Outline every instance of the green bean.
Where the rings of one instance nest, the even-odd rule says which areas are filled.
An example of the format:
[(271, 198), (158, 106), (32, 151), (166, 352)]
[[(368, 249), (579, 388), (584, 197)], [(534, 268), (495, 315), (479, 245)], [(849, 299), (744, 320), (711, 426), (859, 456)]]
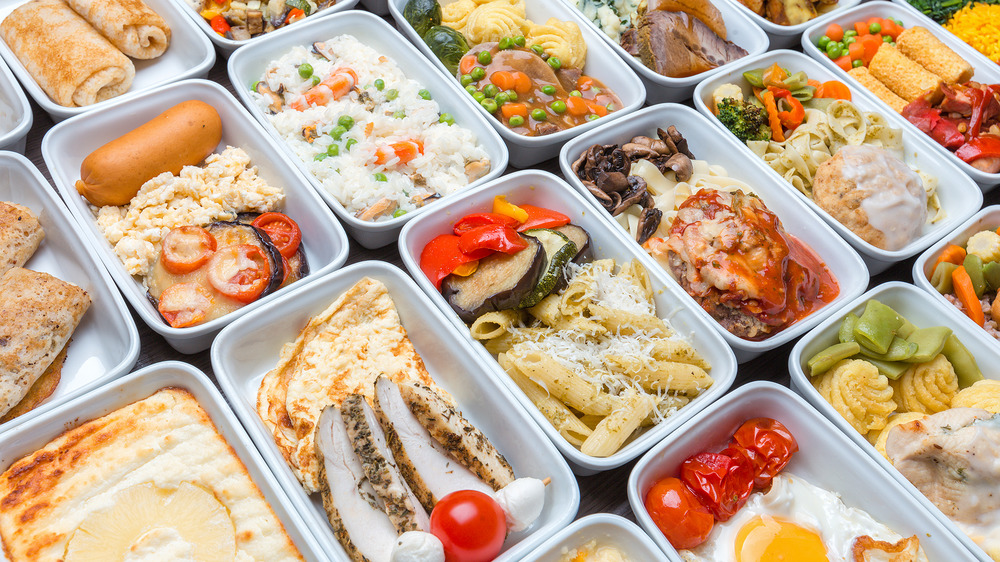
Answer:
[(817, 353), (807, 361), (810, 376), (817, 376), (823, 374), (840, 361), (848, 358), (860, 352), (860, 346), (855, 342), (835, 344)]
[(912, 343), (898, 336), (894, 336), (888, 348), (886, 353), (877, 353), (861, 345), (861, 355), (875, 359), (886, 361), (905, 361), (912, 357), (917, 351), (918, 347), (916, 343)]
[(811, 100), (815, 96), (816, 86), (807, 85), (791, 92), (793, 97), (801, 102), (805, 102)]
[(857, 321), (853, 331), (856, 341), (869, 351), (879, 354), (884, 354), (888, 353), (897, 329), (902, 325), (902, 321), (894, 310), (886, 305), (875, 300), (869, 300), (864, 311)]
[(843, 319), (838, 334), (838, 339), (841, 343), (856, 342), (853, 332), (855, 326), (858, 320), (858, 316), (852, 313), (848, 313)]
[(808, 85), (808, 78), (804, 71), (799, 71), (787, 77), (782, 81), (784, 84), (786, 89), (793, 91)]
[(954, 289), (953, 285), (952, 274), (959, 266), (948, 262), (941, 262), (936, 267), (931, 277), (930, 282), (939, 293), (944, 294), (949, 294), (953, 293)]
[(963, 265), (971, 280), (976, 296), (981, 298), (986, 289), (986, 285), (983, 270), (983, 262), (981, 258), (975, 254), (969, 253), (965, 258)]
[(983, 271), (984, 276), (987, 286), (990, 291), (996, 291), (1000, 290), (1000, 262), (989, 262), (984, 264)]
[(742, 74), (744, 78), (751, 86), (759, 88), (764, 88), (763, 77), (764, 69), (752, 69), (754, 70), (747, 71)]
[(930, 361), (940, 354), (944, 347), (947, 340), (953, 333), (950, 328), (942, 326), (922, 328), (916, 330), (906, 338), (907, 341), (917, 345), (917, 351), (906, 361), (910, 363), (924, 363)]
[(899, 317), (902, 322), (901, 326), (896, 330), (896, 335), (902, 338), (906, 339), (910, 337), (918, 328), (904, 317), (900, 316)]
[(909, 364), (901, 362), (888, 362), (864, 356), (856, 357), (868, 362), (876, 367), (880, 373), (890, 379), (895, 380), (899, 378), (910, 366)]
[(973, 355), (953, 333), (952, 335), (948, 337), (944, 347), (941, 352), (951, 364), (957, 376), (960, 388), (965, 388), (984, 378)]

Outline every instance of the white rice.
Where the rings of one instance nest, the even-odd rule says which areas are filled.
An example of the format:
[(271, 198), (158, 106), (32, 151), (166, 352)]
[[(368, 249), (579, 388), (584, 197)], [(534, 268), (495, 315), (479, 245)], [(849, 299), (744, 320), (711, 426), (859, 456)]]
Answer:
[[(407, 77), (395, 62), (350, 35), (341, 35), (325, 42), (324, 53), (334, 60), (329, 60), (304, 47), (297, 47), (269, 65), (262, 79), (272, 91), (281, 92), (285, 104), (281, 112), (271, 115), (267, 110), (270, 101), (260, 94), (251, 94), (283, 139), (317, 179), (349, 212), (359, 213), (384, 198), (394, 201), (402, 213), (415, 210), (423, 196), (451, 194), (469, 185), (465, 165), (478, 161), (489, 163), (489, 157), (473, 132), (456, 124), (439, 123), (440, 109), (436, 101), (420, 98), (419, 91), (425, 87)], [(314, 86), (312, 80), (300, 77), (297, 69), (304, 62), (313, 66), (313, 75), (323, 78), (340, 68), (349, 68), (357, 74), (358, 83), (352, 92), (323, 106), (314, 106), (300, 112), (286, 105)], [(389, 143), (412, 139), (423, 142), (424, 153), (404, 165), (395, 156), (381, 166), (375, 163), (377, 149)], [(341, 116), (353, 117), (354, 126), (336, 142), (330, 135)], [(303, 135), (303, 127), (315, 125), (319, 136), (310, 143)], [(331, 144), (339, 144), (339, 155), (316, 160), (318, 154), (325, 153)], [(393, 217), (391, 212), (376, 219), (383, 222)], [(376, 79), (384, 80), (384, 89), (376, 89)], [(388, 100), (390, 89), (398, 92), (396, 99)], [(348, 138), (357, 141), (350, 149), (345, 148)], [(370, 137), (364, 134), (370, 123), (373, 129)], [(375, 174), (384, 174), (385, 181), (379, 181)]]

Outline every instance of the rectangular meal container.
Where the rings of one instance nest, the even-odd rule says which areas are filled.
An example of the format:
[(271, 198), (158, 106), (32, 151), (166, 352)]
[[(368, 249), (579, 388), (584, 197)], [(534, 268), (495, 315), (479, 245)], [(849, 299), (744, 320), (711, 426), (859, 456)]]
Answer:
[[(574, 0), (562, 0), (573, 10), (577, 11), (580, 18), (600, 36), (634, 71), (641, 79), (645, 88), (647, 104), (670, 102), (682, 102), (689, 99), (696, 85), (712, 74), (726, 68), (735, 61), (695, 75), (684, 77), (671, 77), (662, 75), (644, 65), (641, 60), (629, 53), (593, 23), (580, 13)], [(725, 24), (727, 35), (726, 39), (745, 49), (750, 57), (767, 51), (769, 44), (768, 35), (751, 19), (749, 14), (730, 8), (728, 4), (720, 3), (719, 7)]]
[(948, 303), (943, 303), (910, 284), (899, 282), (889, 282), (875, 287), (844, 308), (841, 314), (830, 318), (800, 339), (790, 353), (788, 363), (792, 388), (806, 399), (914, 497), (924, 509), (931, 513), (981, 561), (990, 562), (991, 558), (940, 511), (832, 407), (814, 387), (805, 371), (807, 359), (838, 341), (837, 334), (841, 320), (849, 311), (860, 316), (868, 299), (875, 299), (891, 307), (918, 327), (943, 326), (949, 327), (973, 355), (986, 378), (1000, 381), (1000, 350), (995, 341), (980, 328), (961, 319), (962, 313)]
[[(625, 106), (601, 119), (548, 135), (531, 137), (518, 134), (502, 124), (476, 102), (476, 109), (502, 137), (509, 149), (511, 165), (518, 168), (527, 168), (557, 155), (560, 146), (569, 139), (595, 127), (599, 123), (619, 118), (641, 107), (645, 101), (647, 93), (640, 79), (621, 58), (617, 56), (602, 38), (604, 34), (589, 26), (576, 9), (556, 0), (525, 0), (526, 18), (535, 22), (545, 22), (550, 18), (577, 23), (587, 45), (587, 62), (582, 70), (585, 75), (596, 78), (614, 91)], [(398, 27), (440, 73), (448, 84), (462, 96), (471, 100), (468, 94), (460, 85), (456, 77), (451, 74), (401, 14), (408, 0), (389, 0), (389, 10)]]
[(7, 132), (0, 135), (0, 150), (8, 150), (23, 154), (25, 152), (26, 138), (33, 122), (33, 111), (24, 92), (8, 66), (0, 58), (0, 103), (8, 107), (10, 111), (0, 111), (0, 121)]
[(808, 27), (801, 40), (803, 51), (830, 69), (837, 79), (849, 84), (853, 91), (862, 91), (876, 102), (880, 112), (890, 113), (899, 120), (913, 136), (921, 136), (945, 160), (959, 169), (975, 181), (983, 191), (988, 191), (1000, 184), (1000, 172), (989, 174), (975, 168), (933, 140), (875, 96), (852, 77), (837, 66), (826, 54), (818, 49), (816, 43), (831, 23), (837, 23), (848, 29), (855, 21), (866, 21), (872, 17), (889, 17), (901, 20), (906, 28), (917, 26), (923, 27), (973, 66), (975, 73), (972, 79), (978, 82), (993, 84), (1000, 84), (1000, 67), (975, 49), (909, 5), (893, 2), (876, 1), (865, 3), (839, 13), (835, 17)]
[[(808, 21), (795, 25), (787, 26), (774, 23), (749, 9), (738, 0), (720, 0), (720, 2), (729, 4), (730, 9), (738, 10), (746, 15), (767, 34), (772, 49), (785, 49), (797, 44), (801, 35), (812, 26), (821, 24), (828, 25), (832, 19), (844, 11), (859, 4), (865, 0), (839, 0), (836, 7)], [(725, 12), (726, 8), (719, 8)]]
[[(874, 111), (884, 116), (892, 126), (901, 129), (906, 163), (916, 165), (923, 171), (939, 179), (937, 193), (946, 216), (937, 223), (925, 228), (925, 232), (901, 249), (892, 251), (880, 249), (862, 239), (782, 178), (765, 164), (766, 171), (779, 182), (786, 192), (798, 198), (824, 220), (862, 256), (871, 274), (878, 274), (893, 264), (918, 254), (964, 221), (982, 206), (982, 196), (975, 183), (962, 173), (952, 162), (939, 156), (933, 141), (917, 130), (888, 107), (876, 102), (865, 89), (852, 84), (852, 102), (863, 111)], [(743, 84), (742, 73), (750, 69), (767, 67), (775, 63), (794, 71), (804, 71), (810, 79), (825, 81), (843, 79), (808, 57), (796, 52), (781, 50), (746, 59), (728, 72), (718, 74), (698, 85), (694, 98), (696, 107), (700, 112), (725, 133), (726, 137), (757, 162), (763, 162), (745, 144), (738, 141), (712, 113), (710, 106), (714, 89), (726, 83)], [(744, 85), (744, 93), (750, 95), (749, 87)]]
[(338, 560), (350, 560), (335, 537), (318, 494), (309, 497), (289, 468), (257, 412), (257, 394), (263, 375), (277, 365), (282, 346), (294, 340), (312, 317), (324, 311), (343, 293), (363, 278), (369, 277), (385, 284), (409, 338), (435, 381), (452, 395), (463, 415), (485, 434), (510, 463), (517, 477), (552, 478), (546, 489), (545, 505), (538, 520), (529, 529), (507, 536), (505, 549), (496, 560), (505, 561), (518, 560), (572, 520), (577, 512), (580, 496), (578, 485), (567, 464), (506, 390), (489, 376), (479, 375), (484, 369), (473, 350), (403, 271), (385, 262), (368, 261), (352, 265), (288, 294), (232, 324), (221, 333), (212, 348), (212, 365), (218, 381), (240, 419), (296, 509), (305, 519), (325, 551)]
[(45, 236), (35, 253), (25, 264), (24, 268), (47, 273), (78, 286), (88, 292), (92, 302), (73, 334), (69, 344), (59, 383), (53, 393), (39, 406), (1, 425), (0, 434), (53, 410), (100, 385), (117, 378), (131, 370), (138, 357), (140, 348), (139, 334), (128, 308), (90, 243), (80, 235), (76, 223), (57, 194), (34, 165), (22, 155), (4, 151), (0, 153), (0, 200), (26, 206), (37, 216)]
[[(737, 140), (725, 130), (722, 134), (708, 122), (708, 118), (685, 106), (674, 104), (662, 104), (643, 109), (621, 120), (586, 133), (564, 145), (559, 160), (564, 177), (610, 226), (624, 234), (636, 252), (646, 256), (660, 274), (676, 284), (670, 274), (635, 241), (599, 203), (572, 170), (573, 162), (591, 146), (597, 144), (624, 144), (637, 135), (656, 136), (656, 130), (674, 125), (687, 141), (691, 152), (700, 159), (725, 166), (730, 176), (744, 181), (756, 190), (764, 202), (781, 220), (787, 231), (810, 246), (828, 267), (840, 286), (840, 294), (823, 308), (763, 341), (751, 341), (733, 335), (714, 319), (683, 289), (679, 289), (686, 306), (714, 327), (734, 350), (738, 361), (744, 362), (797, 338), (865, 290), (869, 280), (869, 274), (861, 257), (814, 214), (802, 201), (788, 195), (784, 180), (772, 173), (768, 167), (751, 153), (741, 151)], [(715, 155), (726, 154), (724, 159)]]
[(84, 235), (94, 247), (125, 297), (143, 320), (180, 353), (193, 353), (207, 349), (221, 328), (246, 313), (273, 299), (275, 295), (287, 292), (286, 288), (258, 300), (220, 318), (193, 327), (173, 328), (167, 324), (149, 299), (141, 281), (129, 274), (99, 230), (88, 203), (76, 190), (75, 182), (80, 176), (81, 163), (91, 152), (182, 101), (201, 100), (217, 109), (223, 124), (222, 139), (216, 153), (230, 145), (242, 148), (249, 154), (261, 177), (271, 185), (284, 187), (286, 197), (283, 211), (299, 224), (302, 234), (302, 243), (310, 268), (310, 275), (297, 283), (306, 283), (340, 267), (347, 259), (349, 244), (342, 227), (305, 180), (284, 157), (276, 144), (227, 90), (218, 84), (201, 80), (191, 80), (165, 86), (113, 105), (101, 108), (55, 126), (43, 137), (42, 152), (52, 178)]
[(334, 14), (350, 10), (356, 6), (359, 0), (336, 0), (336, 4), (309, 16), (302, 20), (265, 34), (245, 40), (235, 40), (227, 38), (215, 32), (207, 21), (185, 0), (169, 0), (177, 6), (179, 10), (185, 13), (195, 27), (199, 29), (216, 48), (223, 57), (228, 57), (240, 47), (255, 42), (263, 37), (270, 37), (274, 35), (289, 32), (294, 34), (301, 24), (306, 21), (312, 21)]
[(644, 497), (657, 480), (679, 474), (680, 465), (688, 457), (704, 451), (717, 451), (724, 448), (735, 431), (748, 419), (767, 416), (785, 425), (796, 440), (799, 448), (783, 471), (799, 477), (818, 487), (834, 492), (850, 507), (860, 508), (903, 537), (916, 535), (929, 560), (963, 560), (970, 554), (937, 518), (921, 505), (895, 480), (886, 473), (799, 396), (775, 383), (759, 381), (741, 387), (710, 406), (691, 419), (677, 432), (657, 445), (639, 460), (628, 479), (629, 502), (640, 524), (672, 562), (681, 562), (682, 558), (656, 526), (644, 506)]
[(406, 70), (407, 77), (426, 86), (443, 111), (452, 113), (457, 124), (472, 131), (489, 155), (491, 166), (489, 173), (467, 186), (465, 190), (499, 176), (507, 167), (508, 152), (501, 138), (486, 121), (488, 117), (477, 113), (473, 99), (455, 85), (447, 84), (428, 62), (395, 30), (381, 18), (362, 11), (352, 11), (332, 17), (300, 23), (295, 34), (276, 34), (237, 52), (229, 60), (229, 76), (239, 96), (250, 111), (274, 140), (341, 220), (351, 237), (367, 248), (378, 248), (395, 242), (403, 225), (413, 218), (441, 204), (438, 201), (410, 213), (381, 222), (363, 221), (347, 210), (321, 183), (285, 143), (251, 96), (249, 86), (262, 76), (269, 62), (280, 57), (295, 46), (307, 45), (345, 34), (354, 35), (367, 45), (388, 56)]
[[(189, 364), (177, 361), (168, 361), (151, 365), (113, 382), (109, 382), (50, 411), (15, 429), (0, 436), (0, 470), (6, 470), (16, 461), (44, 446), (62, 433), (89, 421), (146, 398), (163, 388), (174, 387), (188, 390), (207, 413), (218, 431), (245, 466), (249, 475), (271, 507), (290, 538), (306, 560), (323, 561), (334, 560), (315, 540), (306, 523), (284, 493), (227, 404), (222, 395), (205, 374)], [(0, 559), (7, 561), (7, 557), (0, 553)]]
[[(123, 99), (130, 98), (141, 92), (174, 82), (190, 78), (205, 78), (216, 61), (215, 52), (207, 38), (195, 28), (190, 18), (184, 15), (176, 0), (144, 0), (150, 8), (162, 17), (171, 28), (170, 44), (162, 56), (149, 60), (130, 59), (135, 67), (135, 75), (129, 90), (120, 96), (84, 107), (66, 107), (58, 104), (45, 93), (5, 42), (0, 39), (0, 55), (17, 77), (27, 92), (44, 111), (56, 122), (90, 111), (98, 107), (105, 107)], [(0, 5), (0, 22), (4, 19), (26, 0), (1, 0)]]
[(635, 562), (655, 562), (662, 559), (662, 554), (657, 546), (636, 524), (621, 516), (605, 513), (597, 513), (577, 520), (551, 537), (538, 548), (522, 560), (526, 562), (560, 562), (565, 559), (566, 553), (570, 553), (591, 541), (596, 541), (597, 546), (609, 545), (615, 547), (625, 555), (623, 559)]
[(982, 329), (966, 315), (948, 301), (930, 282), (938, 257), (947, 246), (954, 244), (964, 247), (971, 236), (983, 230), (996, 230), (1000, 225), (1000, 206), (995, 205), (984, 208), (958, 227), (944, 238), (929, 248), (918, 257), (913, 266), (913, 279), (916, 286), (928, 292), (935, 300), (959, 312), (960, 316), (971, 326)]
[[(645, 254), (637, 249), (617, 226), (612, 227), (593, 207), (556, 176), (543, 171), (527, 170), (514, 173), (445, 202), (436, 210), (407, 225), (401, 233), (399, 251), (404, 264), (419, 286), (462, 334), (462, 339), (475, 350), (488, 373), (508, 389), (565, 457), (577, 475), (587, 475), (616, 468), (636, 458), (695, 413), (725, 393), (735, 380), (736, 362), (733, 352), (716, 330), (712, 329), (702, 315), (692, 310), (687, 297)], [(495, 195), (506, 195), (510, 203), (522, 202), (558, 211), (569, 216), (572, 222), (588, 231), (595, 259), (614, 258), (619, 265), (637, 258), (647, 271), (653, 287), (658, 317), (668, 320), (680, 337), (686, 338), (711, 366), (710, 374), (714, 380), (713, 385), (677, 412), (625, 445), (611, 456), (602, 458), (586, 455), (566, 441), (481, 344), (471, 338), (468, 328), (420, 269), (420, 255), (425, 245), (437, 235), (451, 231), (453, 223), (469, 213), (490, 211)]]

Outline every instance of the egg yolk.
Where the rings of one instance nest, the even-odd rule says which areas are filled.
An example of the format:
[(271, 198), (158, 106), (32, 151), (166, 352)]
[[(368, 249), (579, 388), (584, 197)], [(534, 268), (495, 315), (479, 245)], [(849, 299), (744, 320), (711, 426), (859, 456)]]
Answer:
[(828, 562), (827, 550), (818, 534), (795, 523), (766, 516), (758, 516), (744, 525), (737, 534), (735, 545), (735, 562)]

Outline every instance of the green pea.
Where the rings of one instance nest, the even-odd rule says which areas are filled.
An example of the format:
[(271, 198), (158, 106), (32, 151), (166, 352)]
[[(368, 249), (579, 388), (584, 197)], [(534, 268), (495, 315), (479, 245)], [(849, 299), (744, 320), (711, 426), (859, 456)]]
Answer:
[(319, 77), (320, 76), (313, 75), (311, 79), (311, 82), (313, 86), (314, 86), (318, 85), (321, 81)]
[(498, 105), (501, 105), (508, 102), (509, 98), (507, 96), (504, 92), (498, 92), (494, 97), (494, 98)]
[(602, 89), (598, 87), (594, 86), (592, 86), (591, 89), (594, 95), (600, 94), (602, 91)]
[(377, 181), (382, 182), (386, 182), (387, 178), (385, 174), (381, 172), (378, 172), (374, 174), (374, 179)]
[(347, 128), (340, 125), (336, 125), (330, 132), (331, 137), (336, 140), (341, 140), (343, 134), (347, 133)]
[(856, 37), (857, 35), (857, 31), (853, 29), (849, 29), (851, 30), (845, 30), (843, 34), (844, 39), (845, 38), (852, 37)]
[(831, 40), (827, 35), (823, 35), (818, 39), (817, 43), (817, 47), (822, 50), (825, 50), (827, 46)]
[(615, 104), (612, 102), (610, 103), (609, 103), (605, 106), (608, 111), (611, 112), (616, 110)]
[(853, 43), (857, 41), (857, 37), (845, 37), (843, 43), (848, 46)]
[(425, 100), (431, 100), (432, 96), (429, 90), (423, 89), (422, 89), (418, 91), (418, 96)]
[(329, 155), (325, 152), (317, 154), (314, 157), (314, 161), (321, 161), (325, 160), (328, 156)]
[(887, 36), (883, 36), (882, 39), (884, 43), (890, 43), (892, 42), (892, 38), (890, 36), (886, 35)]
[(476, 102), (481, 102), (486, 99), (487, 96), (483, 92), (479, 91), (474, 92), (472, 95)]
[(480, 67), (475, 67), (470, 72), (470, 74), (475, 82), (481, 80), (486, 77), (486, 72), (484, 68)]
[(480, 51), (477, 55), (477, 59), (480, 64), (487, 65), (492, 62), (492, 57), (489, 51)]
[(521, 127), (524, 123), (524, 118), (519, 115), (513, 115), (508, 122), (511, 127)]
[(514, 45), (513, 39), (509, 37), (504, 37), (499, 40), (498, 45), (499, 50), (506, 50), (511, 49)]
[(355, 139), (348, 139), (345, 143), (344, 148), (349, 151), (353, 145), (357, 144), (358, 141)]
[(503, 92), (506, 96), (509, 101), (517, 101), (518, 99), (518, 95), (516, 91), (512, 90), (508, 90), (504, 92)]
[(375, 79), (374, 83), (376, 90), (381, 91), (384, 89), (385, 84), (383, 80), (381, 79)]
[(298, 68), (298, 73), (303, 79), (307, 79), (312, 76), (314, 71), (312, 65), (308, 63), (302, 63)]
[(881, 32), (882, 28), (882, 26), (877, 22), (875, 22), (871, 24), (870, 23), (869, 30), (871, 34), (876, 34)]
[(354, 126), (355, 122), (353, 118), (347, 115), (344, 115), (338, 118), (338, 125), (345, 128), (345, 130), (350, 130)]
[(335, 144), (331, 144), (327, 149), (327, 154), (330, 156), (338, 156), (339, 154), (339, 146)]
[(586, 120), (588, 121), (592, 121), (600, 118), (600, 116), (596, 114), (592, 113), (586, 116)]
[(491, 98), (496, 96), (500, 91), (498, 87), (492, 84), (489, 84), (484, 87), (482, 91), (486, 96)]
[(531, 111), (531, 118), (537, 121), (545, 121), (547, 118), (547, 114), (544, 109), (536, 108)]
[(574, 90), (568, 93), (571, 96), (578, 97), (582, 97), (582, 93), (578, 90)]
[(550, 105), (550, 107), (555, 113), (560, 114), (564, 113), (567, 109), (566, 103), (561, 100), (554, 100)]
[(470, 95), (475, 95), (475, 93), (479, 91), (478, 90), (475, 86), (470, 84), (471, 85), (466, 86), (465, 89)]
[(491, 98), (485, 98), (480, 104), (491, 114), (497, 111), (498, 106), (495, 100)]
[(553, 56), (548, 59), (548, 64), (555, 70), (559, 70), (561, 67), (561, 62), (558, 58)]
[(853, 60), (852, 63), (852, 67), (855, 68), (862, 67), (864, 64), (863, 60), (857, 59), (859, 60)]
[(393, 212), (392, 216), (393, 218), (397, 218), (407, 214), (407, 211), (403, 209), (397, 209)]
[(546, 85), (541, 88), (542, 92), (547, 95), (552, 95), (556, 93), (556, 90), (555, 86), (551, 85)]
[(389, 89), (386, 93), (386, 99), (390, 101), (395, 100), (398, 96), (398, 90), (396, 89)]
[(902, 20), (898, 19), (893, 19), (893, 20), (897, 25), (902, 27), (903, 25), (903, 24)]
[(540, 45), (536, 44), (536, 45), (531, 46), (531, 50), (540, 56), (544, 53), (544, 48)]
[(465, 74), (461, 76), (460, 81), (461, 85), (464, 87), (471, 85), (474, 81), (471, 75), (467, 74)]
[(445, 123), (452, 126), (455, 122), (453, 116), (449, 113), (442, 113), (439, 117), (439, 123)]
[(526, 40), (524, 36), (514, 36), (513, 39), (514, 44), (519, 47), (524, 47), (526, 43)]
[(840, 48), (837, 42), (830, 41), (826, 47), (826, 52), (830, 58), (836, 58), (839, 56)]
[(393, 113), (393, 118), (398, 119), (402, 119), (406, 117), (406, 115), (404, 111), (397, 111)]

